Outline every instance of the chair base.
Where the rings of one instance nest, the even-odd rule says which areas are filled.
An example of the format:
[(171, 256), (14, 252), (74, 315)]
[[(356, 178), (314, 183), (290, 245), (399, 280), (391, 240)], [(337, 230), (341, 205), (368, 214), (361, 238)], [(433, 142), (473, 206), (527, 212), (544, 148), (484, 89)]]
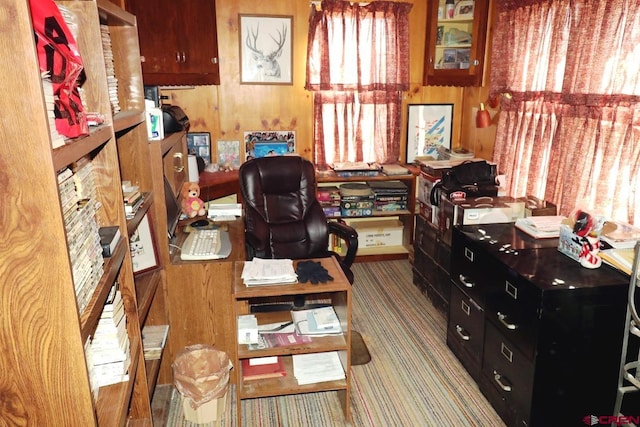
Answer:
[(362, 336), (359, 332), (351, 330), (351, 340), (350, 344), (351, 348), (351, 365), (363, 365), (369, 363), (371, 360), (371, 355), (366, 345)]

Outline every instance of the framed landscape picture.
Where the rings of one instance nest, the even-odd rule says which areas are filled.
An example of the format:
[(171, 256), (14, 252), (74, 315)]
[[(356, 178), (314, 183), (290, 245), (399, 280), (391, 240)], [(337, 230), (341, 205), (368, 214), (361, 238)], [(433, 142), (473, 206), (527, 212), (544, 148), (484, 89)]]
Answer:
[(416, 104), (414, 105), (408, 105), (407, 136), (406, 153), (406, 163), (413, 163), (417, 157), (429, 156), (436, 157), (438, 148), (442, 146), (449, 149), (451, 148), (453, 111), (453, 104)]
[(268, 131), (266, 132), (259, 131), (255, 132), (245, 132), (244, 136), (245, 144), (245, 160), (249, 160), (255, 158), (291, 154), (295, 153), (295, 131)]

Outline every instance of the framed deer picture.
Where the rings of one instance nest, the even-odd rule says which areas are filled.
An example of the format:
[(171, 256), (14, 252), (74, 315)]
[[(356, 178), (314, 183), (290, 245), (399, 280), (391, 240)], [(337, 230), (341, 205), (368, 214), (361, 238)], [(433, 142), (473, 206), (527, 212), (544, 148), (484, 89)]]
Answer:
[(240, 27), (239, 33), (240, 41), (240, 84), (276, 84), (289, 85), (293, 84), (292, 74), (293, 16), (263, 15), (241, 15), (239, 17)]

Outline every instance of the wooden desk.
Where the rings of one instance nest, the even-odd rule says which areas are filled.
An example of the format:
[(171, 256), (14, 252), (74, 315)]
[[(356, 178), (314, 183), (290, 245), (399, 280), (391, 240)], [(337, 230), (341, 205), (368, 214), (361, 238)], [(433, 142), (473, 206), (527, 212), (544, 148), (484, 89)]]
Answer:
[(200, 197), (203, 201), (208, 201), (234, 194), (237, 194), (237, 201), (241, 200), (240, 190), (239, 185), (238, 170), (233, 170), (228, 172), (203, 172), (199, 175)]
[[(333, 306), (342, 326), (343, 335), (318, 337), (313, 337), (311, 342), (298, 345), (276, 347), (258, 350), (249, 350), (248, 345), (237, 345), (236, 356), (234, 362), (237, 378), (237, 424), (242, 425), (241, 401), (244, 399), (324, 391), (337, 391), (346, 421), (350, 422), (350, 374), (351, 352), (350, 348), (351, 300), (351, 286), (334, 257), (317, 259), (334, 279), (324, 284), (303, 283), (246, 287), (241, 278), (244, 263), (238, 262), (235, 267), (234, 292), (233, 298), (235, 310), (233, 335), (237, 330), (237, 315), (248, 314), (253, 303), (266, 301), (273, 298), (274, 302), (293, 301), (293, 296), (303, 294), (312, 299), (327, 301)], [(305, 385), (299, 385), (294, 375), (292, 355), (326, 352), (337, 351), (345, 373), (345, 379)], [(268, 356), (281, 356), (288, 375), (283, 377), (243, 382), (241, 372), (241, 360)], [(259, 324), (282, 323), (292, 320), (290, 310), (276, 312), (255, 313)]]
[[(235, 335), (235, 316), (232, 302), (234, 267), (236, 262), (245, 260), (244, 230), (243, 218), (239, 218), (235, 221), (220, 224), (227, 224), (233, 251), (227, 259), (204, 261), (182, 261), (178, 250), (173, 250), (170, 263), (166, 266), (168, 310), (171, 327), (165, 352), (170, 352), (164, 359), (170, 365), (178, 352), (187, 346), (195, 344), (207, 344), (227, 353), (231, 361), (235, 359), (236, 346)], [(186, 237), (186, 233), (179, 231), (175, 245), (180, 246)], [(235, 382), (237, 369), (232, 369), (230, 381)], [(170, 375), (170, 366), (163, 367), (163, 372)]]

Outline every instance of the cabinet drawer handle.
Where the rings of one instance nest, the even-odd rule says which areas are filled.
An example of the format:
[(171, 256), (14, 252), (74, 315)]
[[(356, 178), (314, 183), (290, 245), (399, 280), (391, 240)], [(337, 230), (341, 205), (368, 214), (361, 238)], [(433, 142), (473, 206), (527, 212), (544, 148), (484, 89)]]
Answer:
[(467, 280), (466, 276), (460, 274), (459, 277), (460, 282), (466, 287), (468, 288), (472, 288), (475, 287), (475, 283)]
[(183, 154), (181, 153), (175, 153), (173, 156), (176, 161), (174, 165), (174, 171), (178, 173), (182, 172), (184, 169), (183, 158)]
[(509, 323), (507, 320), (507, 316), (499, 312), (497, 312), (497, 316), (499, 321), (509, 330), (513, 330), (517, 329), (518, 325), (513, 323)]
[(181, 57), (180, 52), (176, 51), (176, 62), (179, 62), (177, 63), (181, 62)]
[(456, 331), (460, 337), (463, 341), (469, 341), (471, 337), (470, 335), (466, 333), (466, 332), (460, 325), (456, 325)]
[(494, 370), (493, 372), (495, 381), (502, 390), (506, 392), (510, 392), (512, 391), (512, 387), (511, 385), (504, 382), (502, 381), (507, 379), (501, 375)]

